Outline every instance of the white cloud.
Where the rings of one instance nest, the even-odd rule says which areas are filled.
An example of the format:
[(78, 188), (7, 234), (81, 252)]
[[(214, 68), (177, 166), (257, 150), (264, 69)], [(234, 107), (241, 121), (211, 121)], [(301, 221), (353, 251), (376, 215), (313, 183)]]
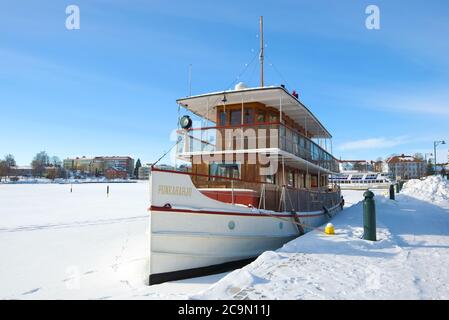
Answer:
[(399, 136), (401, 137), (390, 138), (380, 137), (365, 139), (346, 142), (338, 146), (338, 149), (344, 151), (352, 150), (369, 149), (380, 149), (389, 148), (403, 144), (407, 142), (407, 136)]

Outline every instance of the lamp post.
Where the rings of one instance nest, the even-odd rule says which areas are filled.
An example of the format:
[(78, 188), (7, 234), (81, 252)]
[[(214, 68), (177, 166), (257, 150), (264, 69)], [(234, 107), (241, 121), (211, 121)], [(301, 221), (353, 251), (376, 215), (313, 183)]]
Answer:
[[(431, 153), (425, 153), (425, 168), (422, 170), (424, 171), (426, 176), (430, 173), (429, 170), (429, 160), (431, 163), (431, 159), (433, 156), (433, 154)], [(429, 156), (429, 158), (426, 157)], [(430, 162), (430, 166), (431, 164)]]
[(443, 145), (446, 144), (444, 140), (440, 141), (434, 141), (434, 161), (435, 165), (434, 170), (434, 175), (436, 175), (437, 160), (436, 147), (441, 144)]

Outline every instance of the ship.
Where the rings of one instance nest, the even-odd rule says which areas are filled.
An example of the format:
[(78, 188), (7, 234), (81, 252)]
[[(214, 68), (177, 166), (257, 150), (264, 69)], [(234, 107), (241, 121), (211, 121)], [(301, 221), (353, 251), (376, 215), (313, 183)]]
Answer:
[[(153, 164), (150, 175), (150, 266), (149, 285), (217, 273), (240, 267), (252, 261), (265, 251), (278, 249), (291, 240), (326, 223), (343, 209), (344, 202), (339, 186), (330, 184), (329, 176), (339, 172), (338, 160), (332, 155), (332, 136), (320, 121), (300, 99), (296, 91), (290, 91), (283, 85), (265, 86), (263, 76), (263, 33), (261, 17), (261, 47), (260, 51), (261, 77), (260, 86), (248, 87), (241, 82), (230, 90), (220, 91), (181, 98), (176, 101), (180, 109), (189, 114), (179, 116), (176, 145), (176, 159), (183, 163), (184, 170), (168, 169)], [(194, 121), (194, 116), (201, 121)]]
[(329, 180), (331, 185), (337, 185), (343, 190), (356, 190), (379, 189), (389, 189), (390, 185), (394, 183), (389, 174), (385, 173), (371, 172), (346, 171), (340, 173), (331, 175)]

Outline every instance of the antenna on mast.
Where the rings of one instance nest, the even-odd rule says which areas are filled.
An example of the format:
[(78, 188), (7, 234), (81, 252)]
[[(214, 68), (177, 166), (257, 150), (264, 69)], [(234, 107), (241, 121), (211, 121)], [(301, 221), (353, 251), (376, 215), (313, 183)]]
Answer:
[(264, 87), (264, 50), (263, 31), (263, 16), (260, 16), (260, 54), (259, 58), (260, 62), (260, 70), (261, 76), (260, 83), (261, 87)]

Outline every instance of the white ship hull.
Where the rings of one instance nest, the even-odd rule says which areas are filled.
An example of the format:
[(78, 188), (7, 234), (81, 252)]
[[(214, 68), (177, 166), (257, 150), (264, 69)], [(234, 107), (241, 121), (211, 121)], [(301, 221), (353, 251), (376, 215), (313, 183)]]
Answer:
[[(298, 225), (294, 223), (293, 215), (287, 212), (282, 213), (251, 208), (241, 205), (233, 205), (217, 201), (206, 196), (196, 189), (188, 175), (169, 172), (153, 171), (150, 178), (151, 190), (151, 205), (150, 209), (151, 225), (150, 256), (150, 285), (167, 281), (192, 277), (219, 272), (248, 263), (266, 250), (275, 250), (287, 242), (300, 235)], [(329, 212), (313, 212), (297, 214), (301, 224), (307, 226), (305, 232), (326, 222), (341, 209), (338, 203), (333, 208), (329, 208)]]

